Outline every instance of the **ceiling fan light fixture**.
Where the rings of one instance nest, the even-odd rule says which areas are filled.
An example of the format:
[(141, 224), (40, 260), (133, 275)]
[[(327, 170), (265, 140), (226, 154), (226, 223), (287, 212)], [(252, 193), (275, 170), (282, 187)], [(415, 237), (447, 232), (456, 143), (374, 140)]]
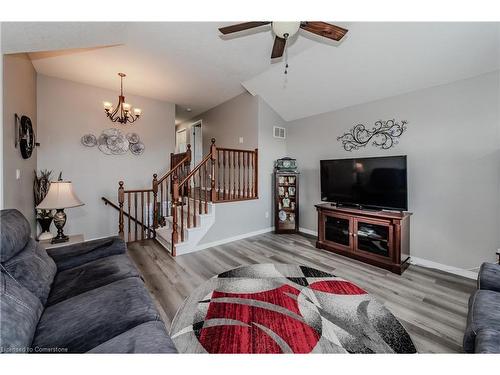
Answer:
[(279, 22), (272, 22), (272, 29), (275, 35), (283, 39), (287, 39), (290, 38), (297, 33), (300, 27), (301, 23), (300, 21), (289, 21), (281, 22), (277, 21)]

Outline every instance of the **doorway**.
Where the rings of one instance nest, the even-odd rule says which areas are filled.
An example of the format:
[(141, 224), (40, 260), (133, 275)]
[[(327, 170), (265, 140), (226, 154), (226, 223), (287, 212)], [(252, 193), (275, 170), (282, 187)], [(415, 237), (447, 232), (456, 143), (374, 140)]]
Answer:
[(182, 153), (186, 151), (187, 147), (187, 134), (186, 129), (183, 129), (176, 132), (176, 143), (175, 141), (176, 148), (175, 153)]
[(203, 158), (203, 150), (202, 127), (202, 120), (199, 120), (191, 125), (192, 147), (192, 169), (201, 162)]

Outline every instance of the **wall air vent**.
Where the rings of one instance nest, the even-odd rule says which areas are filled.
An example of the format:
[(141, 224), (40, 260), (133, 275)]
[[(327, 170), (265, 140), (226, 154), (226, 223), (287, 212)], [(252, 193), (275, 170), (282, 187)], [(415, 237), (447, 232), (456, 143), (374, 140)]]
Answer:
[(274, 138), (285, 139), (286, 137), (286, 129), (282, 127), (274, 126), (273, 127), (273, 134)]

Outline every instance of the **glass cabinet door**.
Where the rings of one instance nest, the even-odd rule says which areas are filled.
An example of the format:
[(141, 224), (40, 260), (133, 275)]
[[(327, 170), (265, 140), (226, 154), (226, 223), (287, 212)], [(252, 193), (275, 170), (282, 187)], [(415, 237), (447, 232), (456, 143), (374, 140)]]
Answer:
[(345, 218), (336, 216), (325, 215), (325, 231), (324, 236), (326, 241), (332, 242), (343, 246), (344, 247), (350, 248), (351, 232), (351, 222), (349, 218)]
[(391, 245), (392, 231), (390, 225), (388, 224), (365, 221), (356, 218), (355, 234), (356, 240), (356, 250), (359, 250), (386, 257), (391, 257)]

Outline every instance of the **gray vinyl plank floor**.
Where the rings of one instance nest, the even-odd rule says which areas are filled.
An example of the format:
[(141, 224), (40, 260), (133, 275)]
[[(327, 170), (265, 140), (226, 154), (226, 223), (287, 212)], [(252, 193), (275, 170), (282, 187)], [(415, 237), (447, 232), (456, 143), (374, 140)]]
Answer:
[(437, 270), (412, 265), (400, 276), (379, 268), (315, 248), (315, 239), (297, 234), (287, 235), (276, 235), (271, 233), (256, 236), (173, 258), (154, 239), (129, 243), (129, 253), (139, 269), (149, 290), (153, 297), (168, 330), (177, 310), (192, 291), (210, 277), (239, 266), (262, 263), (283, 263), (303, 265), (326, 271), (353, 282), (374, 296), (396, 316), (410, 334), (419, 353), (445, 353), (462, 352), (462, 340), (466, 322), (468, 298), (475, 289), (475, 281)]

